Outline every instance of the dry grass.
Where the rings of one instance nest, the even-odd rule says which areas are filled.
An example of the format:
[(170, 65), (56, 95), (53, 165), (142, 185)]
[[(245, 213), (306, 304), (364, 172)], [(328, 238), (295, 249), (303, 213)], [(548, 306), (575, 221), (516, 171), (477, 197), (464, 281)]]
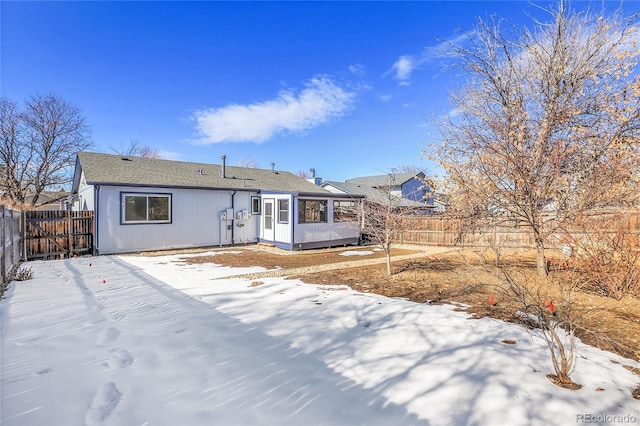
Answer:
[[(386, 255), (381, 251), (376, 251), (365, 256), (344, 256), (340, 254), (347, 250), (352, 251), (371, 251), (371, 248), (359, 248), (349, 248), (303, 251), (285, 251), (277, 249), (261, 248), (242, 250), (238, 253), (220, 253), (213, 256), (207, 255), (186, 258), (182, 260), (189, 263), (212, 263), (234, 267), (259, 266), (269, 269), (281, 268), (285, 269), (321, 265), (365, 259), (382, 258)], [(391, 253), (395, 256), (417, 253), (417, 250), (395, 249)]]

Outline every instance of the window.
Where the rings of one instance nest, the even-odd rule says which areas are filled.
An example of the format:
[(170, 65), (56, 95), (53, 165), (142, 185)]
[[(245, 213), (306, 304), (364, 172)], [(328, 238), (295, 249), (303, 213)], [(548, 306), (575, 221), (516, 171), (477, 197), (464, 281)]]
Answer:
[(327, 200), (299, 200), (299, 223), (314, 223), (327, 222)]
[(269, 230), (273, 229), (273, 200), (265, 200), (264, 207), (264, 228), (265, 230)]
[(251, 199), (251, 214), (254, 215), (258, 215), (261, 213), (260, 204), (261, 206), (260, 197), (252, 196)]
[(278, 222), (281, 223), (288, 223), (289, 215), (289, 200), (285, 199), (280, 199), (282, 200), (278, 200)]
[(171, 194), (151, 194), (129, 193), (122, 193), (121, 195), (123, 214), (123, 219), (122, 223), (171, 223)]
[(351, 200), (334, 200), (333, 205), (333, 222), (342, 222), (355, 221), (357, 218), (357, 205), (355, 201)]

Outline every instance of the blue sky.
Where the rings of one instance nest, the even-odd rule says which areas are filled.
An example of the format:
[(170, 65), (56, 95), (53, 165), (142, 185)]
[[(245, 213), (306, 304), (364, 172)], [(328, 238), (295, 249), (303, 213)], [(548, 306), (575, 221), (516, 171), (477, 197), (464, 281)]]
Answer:
[[(516, 24), (531, 23), (527, 14), (540, 15), (540, 10), (529, 2), (513, 1), (315, 2), (25, 2), (1, 1), (0, 94), (20, 103), (34, 94), (55, 92), (81, 109), (90, 124), (96, 151), (110, 152), (133, 141), (156, 149), (169, 159), (217, 163), (224, 153), (230, 165), (251, 161), (266, 169), (273, 161), (278, 169), (296, 172), (316, 168), (317, 175), (327, 180), (343, 180), (356, 176), (385, 173), (392, 167), (411, 165), (432, 173), (437, 167), (420, 157), (423, 143), (434, 136), (427, 117), (448, 111), (448, 93), (459, 84), (453, 71), (445, 71), (441, 43), (472, 29), (476, 17), (497, 14)], [(631, 13), (640, 4), (628, 1), (624, 7)], [(573, 2), (578, 8), (588, 2)], [(550, 1), (537, 3), (548, 7)]]

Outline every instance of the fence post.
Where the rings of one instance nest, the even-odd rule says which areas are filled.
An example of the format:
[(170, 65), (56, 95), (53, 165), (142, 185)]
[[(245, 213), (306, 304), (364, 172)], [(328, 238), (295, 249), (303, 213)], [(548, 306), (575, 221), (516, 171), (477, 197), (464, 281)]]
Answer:
[(26, 220), (26, 211), (24, 210), (20, 212), (20, 231), (22, 238), (22, 259), (23, 261), (27, 261), (27, 250), (26, 227), (27, 229)]
[(73, 227), (73, 219), (70, 211), (67, 210), (66, 213), (68, 225), (68, 249), (69, 253), (68, 258), (72, 258), (74, 253), (73, 240), (73, 236), (74, 232)]
[(21, 240), (20, 223), (20, 214), (15, 211), (11, 211), (11, 231), (12, 245), (11, 249), (12, 257), (12, 265), (20, 263), (21, 259), (22, 259), (21, 254), (22, 244)]
[(0, 259), (0, 277), (3, 284), (6, 278), (6, 242), (5, 225), (6, 227), (5, 213), (5, 209), (4, 205), (0, 205), (0, 241), (1, 245), (0, 250), (1, 250)]

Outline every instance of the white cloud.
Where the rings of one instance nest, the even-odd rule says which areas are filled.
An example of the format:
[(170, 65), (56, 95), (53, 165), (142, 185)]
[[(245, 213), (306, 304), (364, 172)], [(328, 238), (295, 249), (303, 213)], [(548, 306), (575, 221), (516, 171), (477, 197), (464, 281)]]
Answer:
[(161, 150), (158, 152), (161, 158), (171, 160), (175, 160), (177, 161), (182, 159), (183, 155), (182, 153), (173, 151)]
[(354, 64), (356, 65), (350, 65), (349, 68), (349, 72), (359, 77), (361, 77), (365, 75), (365, 70), (363, 66), (358, 64)]
[(395, 74), (395, 78), (401, 82), (401, 84), (409, 79), (413, 70), (414, 70), (417, 65), (415, 59), (411, 56), (407, 55), (403, 55), (393, 64), (391, 68)]
[(262, 102), (244, 105), (234, 104), (223, 107), (197, 111), (193, 114), (196, 126), (202, 137), (199, 142), (205, 144), (228, 142), (252, 142), (261, 143), (278, 134), (301, 131), (313, 128), (346, 114), (353, 104), (355, 94), (340, 87), (329, 78), (324, 76), (312, 78), (299, 93), (289, 90), (281, 91), (275, 99)]
[(410, 83), (410, 79), (413, 72), (421, 68), (421, 66), (432, 61), (446, 57), (450, 45), (460, 45), (467, 41), (472, 33), (463, 33), (450, 40), (440, 42), (433, 46), (426, 47), (420, 52), (416, 54), (408, 54), (400, 56), (387, 72), (383, 75), (392, 75), (398, 81), (400, 86), (408, 86)]
[(377, 98), (382, 102), (387, 102), (391, 100), (392, 99), (392, 95), (388, 94), (384, 94), (382, 95), (381, 95)]

